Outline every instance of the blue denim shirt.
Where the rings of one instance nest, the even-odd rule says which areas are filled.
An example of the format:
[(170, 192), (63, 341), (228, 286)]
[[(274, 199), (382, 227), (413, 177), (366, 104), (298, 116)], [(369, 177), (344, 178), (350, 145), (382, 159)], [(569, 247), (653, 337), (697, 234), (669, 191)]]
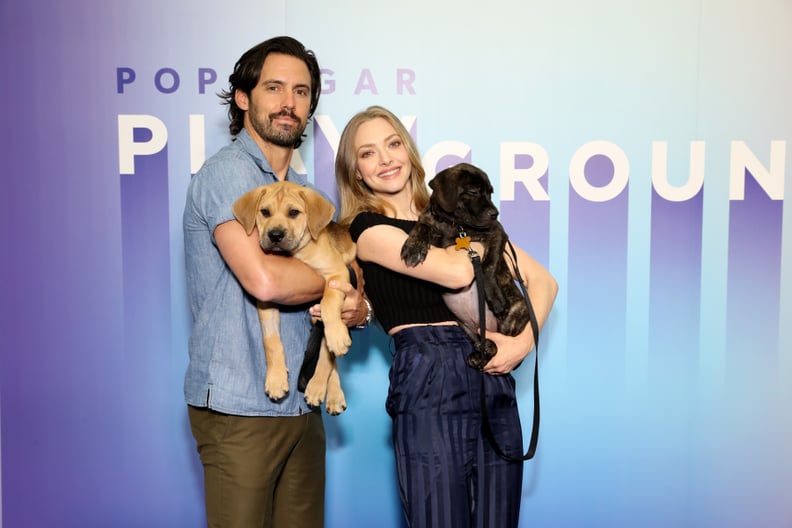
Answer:
[[(193, 324), (189, 345), (189, 361), (184, 386), (186, 404), (205, 407), (229, 414), (249, 416), (293, 416), (310, 412), (303, 395), (297, 391), (297, 380), (310, 330), (310, 318), (307, 312), (308, 306), (282, 307), (280, 324), (282, 341), (285, 348), (290, 390), (285, 398), (277, 402), (271, 401), (264, 392), (265, 356), (255, 299), (244, 290), (221, 256), (213, 236), (215, 228), (224, 222), (233, 221), (232, 204), (244, 193), (258, 186), (278, 181), (270, 165), (246, 130), (242, 130), (234, 141), (207, 160), (189, 184), (183, 220), (187, 287)], [(303, 185), (310, 185), (305, 178), (289, 168), (287, 180)]]

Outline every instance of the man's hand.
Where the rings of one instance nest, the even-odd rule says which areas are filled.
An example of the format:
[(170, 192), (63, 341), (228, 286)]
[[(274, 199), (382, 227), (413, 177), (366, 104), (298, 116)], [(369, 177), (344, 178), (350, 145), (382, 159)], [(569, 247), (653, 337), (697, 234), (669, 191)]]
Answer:
[[(355, 271), (358, 286), (356, 290), (349, 281), (330, 281), (329, 286), (344, 292), (345, 298), (342, 309), (342, 321), (349, 327), (361, 325), (367, 320), (368, 308), (364, 300), (363, 291), (364, 283), (362, 271), (355, 261), (352, 265)], [(315, 304), (309, 310), (310, 315), (314, 318), (321, 319), (321, 304)]]

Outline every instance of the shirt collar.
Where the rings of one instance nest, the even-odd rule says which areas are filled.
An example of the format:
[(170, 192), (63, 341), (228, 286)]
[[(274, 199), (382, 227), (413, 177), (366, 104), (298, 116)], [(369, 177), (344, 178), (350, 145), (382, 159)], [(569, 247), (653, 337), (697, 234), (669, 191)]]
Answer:
[[(236, 140), (242, 148), (251, 156), (262, 171), (269, 174), (277, 181), (277, 179), (271, 165), (262, 152), (258, 145), (244, 127), (236, 136)], [(307, 176), (297, 173), (290, 166), (287, 172), (286, 181), (290, 181), (303, 186), (307, 185)]]

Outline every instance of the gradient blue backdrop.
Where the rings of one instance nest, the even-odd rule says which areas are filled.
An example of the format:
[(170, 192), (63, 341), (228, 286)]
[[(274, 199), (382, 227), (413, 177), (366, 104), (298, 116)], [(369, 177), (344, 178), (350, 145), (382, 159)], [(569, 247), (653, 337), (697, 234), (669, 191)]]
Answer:
[[(372, 103), (387, 106), (401, 116), (417, 140), (429, 173), (462, 159), (481, 165), (493, 178), (504, 222), (513, 239), (549, 267), (561, 284), (559, 298), (541, 340), (542, 429), (537, 457), (526, 464), (521, 527), (792, 526), (792, 214), (784, 208), (784, 184), (791, 186), (792, 94), (792, 4), (783, 0), (614, 1), (558, 0), (471, 2), (241, 1), (226, 6), (206, 1), (34, 1), (0, 3), (0, 47), (3, 171), (0, 204), (2, 315), (0, 322), (0, 525), (7, 527), (196, 527), (204, 524), (201, 473), (181, 393), (190, 323), (185, 300), (181, 220), (186, 185), (202, 160), (228, 141), (225, 112), (216, 96), (241, 52), (272, 35), (291, 34), (316, 51), (324, 72), (324, 93), (296, 167), (332, 193), (332, 161), (340, 132), (350, 115)], [(384, 402), (392, 344), (379, 330), (355, 331), (353, 352), (340, 363), (349, 408), (341, 417), (324, 417), (328, 433), (327, 527), (401, 527)], [(134, 130), (133, 148), (161, 139), (162, 145), (124, 165), (130, 146), (121, 130), (128, 119), (159, 124)], [(526, 364), (517, 374), (524, 425), (530, 426), (532, 372)], [(661, 189), (683, 187), (700, 169), (704, 182), (680, 201)], [(703, 164), (692, 169), (692, 142), (703, 142)], [(665, 157), (652, 153), (659, 141), (667, 146)]]

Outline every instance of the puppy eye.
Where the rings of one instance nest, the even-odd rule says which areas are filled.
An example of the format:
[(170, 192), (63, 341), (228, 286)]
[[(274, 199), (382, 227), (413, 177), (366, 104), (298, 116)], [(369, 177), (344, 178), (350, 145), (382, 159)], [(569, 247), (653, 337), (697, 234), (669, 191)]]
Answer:
[(289, 218), (295, 218), (300, 215), (300, 211), (296, 209), (290, 209), (288, 213)]
[(265, 218), (269, 218), (270, 217), (270, 213), (269, 209), (265, 208), (264, 208), (260, 210), (261, 215)]

